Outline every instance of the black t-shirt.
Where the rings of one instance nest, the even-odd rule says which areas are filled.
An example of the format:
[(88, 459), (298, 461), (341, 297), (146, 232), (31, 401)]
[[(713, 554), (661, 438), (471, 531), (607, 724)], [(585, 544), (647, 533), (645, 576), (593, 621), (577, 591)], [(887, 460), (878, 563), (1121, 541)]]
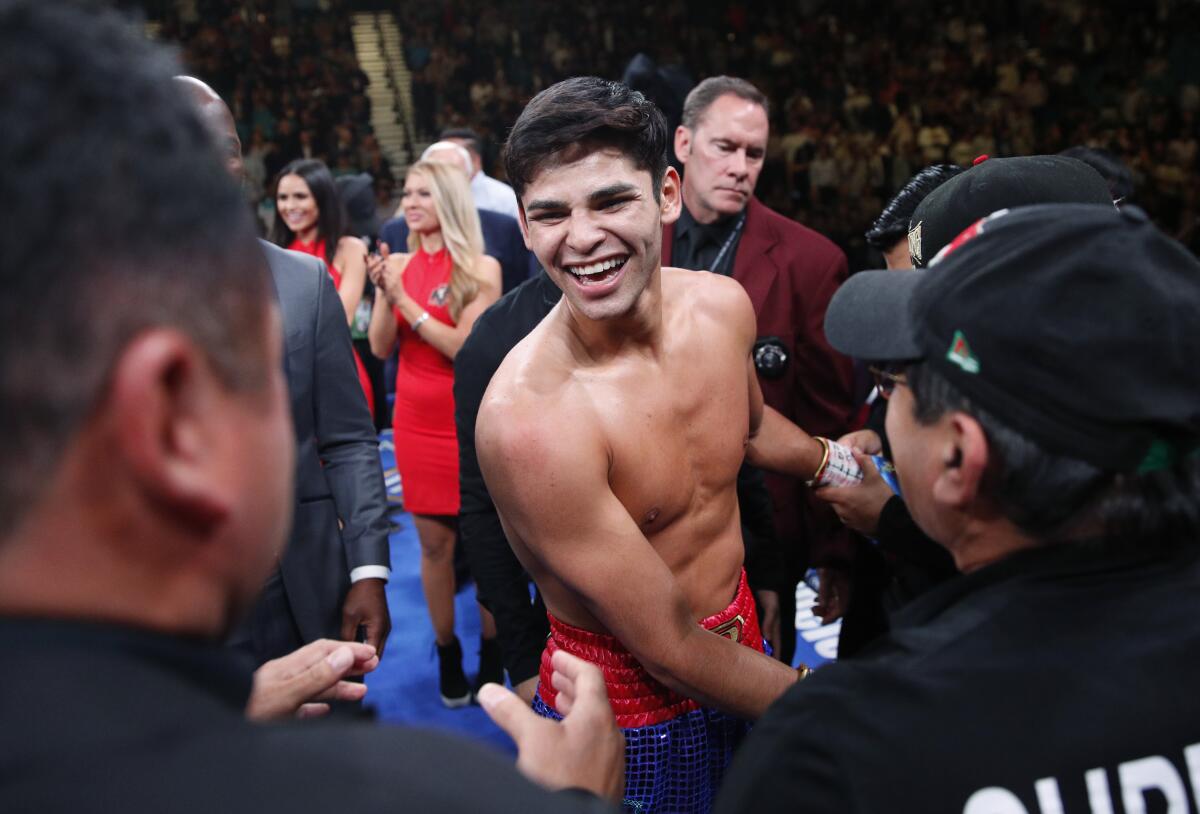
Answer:
[(461, 513), (495, 511), (481, 473), (475, 449), (475, 424), (482, 398), (491, 379), (506, 356), (550, 311), (561, 297), (561, 292), (546, 273), (542, 271), (505, 295), (485, 311), (477, 320), (469, 336), (456, 356), (454, 364), (454, 390), (456, 427), (459, 445)]
[(508, 756), (445, 733), (337, 720), (251, 724), (242, 718), (252, 679), (233, 652), (203, 641), (98, 624), (0, 617), (0, 722), (0, 811), (54, 814), (84, 812), (171, 812), (175, 814), (306, 814), (426, 811), (449, 812), (610, 812), (603, 802), (573, 794), (549, 794), (520, 777)]
[[(1146, 800), (1150, 811), (1163, 810), (1163, 795), (1178, 800), (1176, 811), (1190, 810), (1200, 772), (1200, 707), (1195, 686), (1200, 660), (1200, 562), (1195, 547), (1171, 556), (1109, 553), (1094, 545), (1079, 544), (1029, 550), (941, 585), (910, 604), (893, 619), (893, 631), (859, 660), (834, 664), (788, 691), (760, 720), (738, 754), (722, 788), (716, 812), (962, 812), (966, 813), (1129, 811), (1121, 799)], [(1088, 804), (1092, 801), (1112, 800), (1108, 808)]]

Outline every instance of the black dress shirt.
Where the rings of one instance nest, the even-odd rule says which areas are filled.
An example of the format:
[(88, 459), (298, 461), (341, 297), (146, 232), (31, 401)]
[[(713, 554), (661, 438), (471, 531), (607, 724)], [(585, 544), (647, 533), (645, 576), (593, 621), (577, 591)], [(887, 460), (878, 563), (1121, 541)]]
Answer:
[[(694, 219), (687, 207), (683, 205), (680, 217), (674, 226), (674, 239), (672, 255), (672, 264), (677, 267), (695, 270), (708, 270), (728, 276), (732, 275), (736, 253), (744, 221), (744, 213), (724, 218), (710, 224), (701, 224)], [(719, 257), (719, 268), (714, 267)], [(722, 255), (722, 248), (728, 245)]]

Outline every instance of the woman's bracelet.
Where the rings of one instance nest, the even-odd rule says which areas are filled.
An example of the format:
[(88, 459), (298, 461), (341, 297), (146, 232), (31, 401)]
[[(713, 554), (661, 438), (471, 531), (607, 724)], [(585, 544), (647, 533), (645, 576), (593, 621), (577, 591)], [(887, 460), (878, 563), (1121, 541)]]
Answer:
[(409, 325), (412, 331), (416, 332), (422, 324), (426, 322), (430, 317), (429, 311), (423, 311), (419, 317)]

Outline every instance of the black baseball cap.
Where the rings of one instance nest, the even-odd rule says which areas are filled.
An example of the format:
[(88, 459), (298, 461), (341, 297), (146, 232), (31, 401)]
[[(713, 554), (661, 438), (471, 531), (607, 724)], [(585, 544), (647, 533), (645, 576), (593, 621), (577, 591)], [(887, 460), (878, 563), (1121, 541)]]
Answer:
[(969, 169), (939, 186), (921, 201), (909, 221), (909, 251), (915, 266), (925, 266), (948, 243), (970, 225), (993, 212), (1007, 208), (1053, 203), (1112, 204), (1112, 199), (1107, 184), (1096, 170), (1079, 160), (1059, 155), (1046, 155), (1004, 158), (981, 158)]
[(1163, 235), (1136, 206), (1118, 210), (1110, 205), (1040, 205), (999, 212), (974, 225), (928, 268), (910, 271), (868, 271), (851, 276), (830, 301), (824, 326), (831, 346), (860, 359), (921, 361), (933, 367), (974, 403), (1050, 452), (1077, 458), (1111, 471), (1131, 472), (1146, 464), (1149, 456), (1194, 449), (1200, 437), (1200, 262), (1177, 242)]

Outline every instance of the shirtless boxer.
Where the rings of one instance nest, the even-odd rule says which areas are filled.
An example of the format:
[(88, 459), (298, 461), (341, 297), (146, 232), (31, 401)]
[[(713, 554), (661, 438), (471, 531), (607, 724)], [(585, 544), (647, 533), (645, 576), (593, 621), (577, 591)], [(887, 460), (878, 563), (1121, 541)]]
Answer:
[(522, 206), (521, 226), (528, 245), (565, 295), (538, 327), (511, 352), (494, 376), (479, 413), (476, 435), (480, 465), (515, 553), (538, 584), (552, 619), (535, 710), (551, 716), (556, 692), (545, 668), (551, 653), (563, 648), (603, 666), (614, 710), (627, 738), (626, 803), (637, 810), (706, 811), (730, 753), (754, 719), (798, 678), (794, 670), (762, 654), (762, 638), (741, 566), (743, 553), (735, 488), (742, 458), (764, 467), (811, 479), (823, 465), (827, 447), (763, 406), (750, 355), (755, 336), (755, 313), (740, 283), (717, 275), (661, 267), (661, 229), (680, 214), (680, 178), (666, 163), (667, 128), (659, 110), (623, 85), (590, 77), (561, 81), (533, 99), (515, 124), (507, 146), (506, 167)]

